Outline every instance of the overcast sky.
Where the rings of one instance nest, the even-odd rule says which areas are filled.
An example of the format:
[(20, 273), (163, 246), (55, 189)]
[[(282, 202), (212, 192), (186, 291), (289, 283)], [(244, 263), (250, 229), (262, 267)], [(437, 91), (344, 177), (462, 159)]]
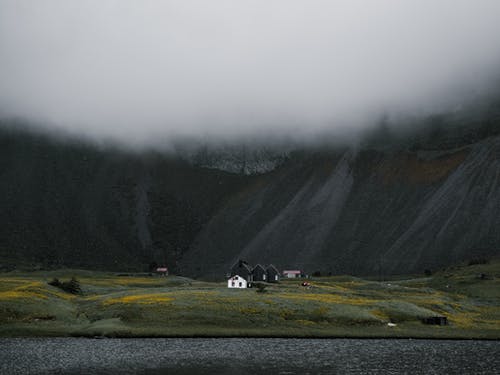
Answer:
[(500, 73), (500, 0), (302, 0), (181, 0), (163, 1), (93, 0), (81, 1), (59, 0), (0, 0), (0, 115), (17, 116), (90, 135), (109, 136), (132, 142), (179, 135), (261, 134), (267, 132), (317, 132), (323, 129), (360, 126), (381, 111), (431, 111), (440, 106), (455, 105), (463, 95), (480, 91), (493, 74)]

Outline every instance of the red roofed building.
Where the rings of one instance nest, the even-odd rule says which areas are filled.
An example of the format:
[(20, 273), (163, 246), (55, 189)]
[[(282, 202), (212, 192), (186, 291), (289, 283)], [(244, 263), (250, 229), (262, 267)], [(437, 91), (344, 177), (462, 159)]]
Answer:
[(286, 278), (298, 278), (302, 276), (302, 272), (299, 270), (284, 270), (283, 273), (283, 277)]
[(157, 268), (156, 269), (156, 273), (157, 273), (163, 276), (167, 276), (168, 274), (168, 268), (166, 267), (159, 267)]

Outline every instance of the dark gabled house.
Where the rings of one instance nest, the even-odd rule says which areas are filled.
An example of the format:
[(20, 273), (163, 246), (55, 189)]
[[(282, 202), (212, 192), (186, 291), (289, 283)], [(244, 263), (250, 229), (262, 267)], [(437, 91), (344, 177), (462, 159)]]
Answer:
[(280, 276), (280, 274), (278, 270), (274, 265), (271, 264), (267, 266), (266, 271), (266, 276), (267, 282), (272, 283), (274, 283), (279, 282)]
[(267, 274), (265, 269), (262, 265), (258, 264), (252, 269), (253, 282), (267, 282)]
[(245, 261), (243, 260), (239, 260), (231, 267), (230, 276), (233, 276), (238, 275), (244, 279), (248, 282), (252, 282), (253, 280), (252, 270), (251, 266)]
[[(280, 278), (280, 273), (276, 267), (271, 264), (266, 267), (262, 266), (261, 264), (257, 264), (255, 267), (251, 267), (245, 260), (239, 260), (233, 264), (227, 277), (230, 279), (235, 276), (238, 276), (245, 280), (248, 284), (248, 287), (252, 287), (252, 282), (264, 282), (275, 283), (279, 282)], [(232, 286), (228, 284), (228, 288)]]

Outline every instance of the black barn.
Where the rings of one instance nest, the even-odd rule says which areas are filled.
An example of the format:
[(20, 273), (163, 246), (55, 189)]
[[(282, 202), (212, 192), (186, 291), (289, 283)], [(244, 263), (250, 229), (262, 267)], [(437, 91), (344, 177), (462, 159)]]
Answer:
[(280, 276), (280, 274), (278, 270), (274, 265), (271, 264), (267, 266), (266, 270), (266, 274), (267, 282), (272, 283), (274, 283), (279, 282)]
[(261, 281), (266, 282), (267, 280), (267, 276), (266, 271), (262, 265), (258, 264), (253, 268), (252, 273), (254, 282), (259, 282)]
[(252, 269), (248, 263), (246, 261), (242, 260), (238, 260), (231, 268), (231, 275), (229, 276), (233, 276), (238, 275), (243, 278), (249, 282), (253, 281), (252, 276)]

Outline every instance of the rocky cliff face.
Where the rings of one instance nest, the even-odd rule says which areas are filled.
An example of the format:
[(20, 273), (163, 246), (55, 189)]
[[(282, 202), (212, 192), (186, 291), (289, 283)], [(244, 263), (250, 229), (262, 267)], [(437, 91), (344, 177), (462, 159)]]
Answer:
[[(257, 179), (236, 195), (208, 222), (184, 257), (185, 272), (204, 275), (221, 272), (237, 259), (244, 259), (250, 262), (273, 263), (282, 268), (302, 268), (310, 272), (364, 274), (390, 274), (419, 272), (477, 257), (500, 255), (500, 233), (495, 229), (500, 227), (500, 137), (490, 137), (479, 142), (458, 148), (439, 151), (399, 151), (390, 153), (366, 150), (356, 153), (351, 150), (316, 155), (291, 161), (284, 167)], [(196, 269), (192, 269), (192, 259), (196, 259)]]
[(434, 136), (431, 143), (413, 142), (413, 146), (377, 147), (367, 144), (357, 148), (335, 147), (290, 152), (270, 169), (262, 156), (256, 159), (265, 167), (266, 173), (257, 174), (235, 173), (197, 166), (181, 157), (169, 157), (159, 153), (130, 153), (118, 150), (102, 149), (79, 143), (54, 141), (44, 136), (3, 129), (0, 138), (0, 266), (8, 269), (21, 266), (34, 267), (73, 267), (121, 270), (146, 270), (151, 263), (165, 263), (173, 270), (189, 276), (221, 278), (235, 260), (244, 259), (252, 263), (273, 263), (279, 267), (303, 268), (307, 272), (366, 274), (379, 275), (425, 271), (467, 259), (500, 256), (500, 136), (494, 132), (478, 136), (467, 142), (455, 141), (443, 144)]

